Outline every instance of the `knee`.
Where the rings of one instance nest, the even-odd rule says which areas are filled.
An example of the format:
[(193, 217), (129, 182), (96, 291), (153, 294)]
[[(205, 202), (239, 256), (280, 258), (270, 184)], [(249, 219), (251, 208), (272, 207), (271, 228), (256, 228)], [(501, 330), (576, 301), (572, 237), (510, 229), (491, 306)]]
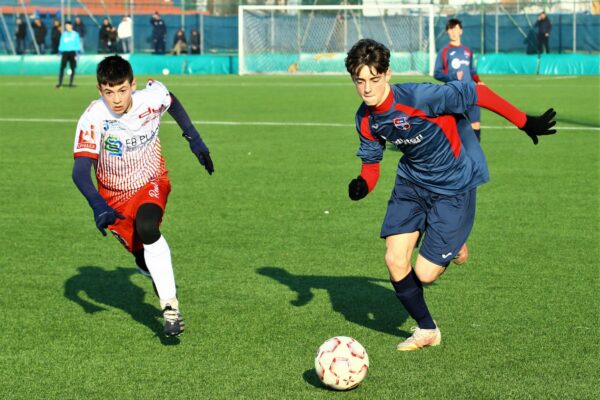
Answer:
[(399, 281), (402, 279), (410, 272), (411, 266), (410, 258), (406, 256), (402, 256), (388, 251), (385, 256), (385, 261), (389, 271), (391, 277), (393, 281)]
[(430, 284), (437, 280), (437, 278), (442, 274), (437, 271), (429, 270), (430, 271), (425, 271), (417, 269), (415, 272), (420, 281), (425, 285)]
[(155, 242), (160, 238), (161, 234), (159, 229), (159, 225), (155, 220), (143, 219), (136, 220), (136, 231), (141, 240), (145, 244), (151, 244)]

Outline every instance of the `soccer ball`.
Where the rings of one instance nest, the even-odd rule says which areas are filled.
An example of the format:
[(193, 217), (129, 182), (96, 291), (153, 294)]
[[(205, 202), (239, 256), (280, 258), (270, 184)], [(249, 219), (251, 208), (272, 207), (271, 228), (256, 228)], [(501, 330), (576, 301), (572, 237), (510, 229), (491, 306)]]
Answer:
[(351, 337), (339, 336), (330, 338), (319, 347), (315, 360), (315, 370), (320, 380), (327, 386), (336, 390), (347, 390), (355, 388), (363, 381), (367, 374), (369, 366), (369, 359), (366, 351), (360, 343)]
[(162, 70), (162, 74), (165, 75), (169, 75), (170, 72), (169, 69), (165, 68)]

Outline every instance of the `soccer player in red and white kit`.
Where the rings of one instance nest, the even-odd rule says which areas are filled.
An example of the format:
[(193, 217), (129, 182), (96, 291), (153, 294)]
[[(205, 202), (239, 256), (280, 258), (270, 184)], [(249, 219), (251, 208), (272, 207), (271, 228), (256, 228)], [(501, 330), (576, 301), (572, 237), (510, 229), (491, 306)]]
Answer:
[[(160, 119), (167, 110), (180, 127), (193, 152), (210, 175), (214, 172), (214, 166), (208, 150), (178, 99), (160, 82), (150, 80), (143, 90), (136, 90), (136, 83), (130, 63), (119, 56), (109, 56), (97, 65), (97, 85), (101, 98), (92, 102), (79, 120), (75, 136), (73, 180), (93, 210), (96, 226), (105, 237), (107, 228), (134, 255), (136, 263), (142, 272), (151, 277), (163, 311), (165, 335), (177, 336), (185, 329), (179, 308), (169, 246), (159, 230), (170, 190), (168, 174), (161, 152), (161, 144), (159, 136)], [(90, 174), (94, 166), (98, 189), (94, 186)]]

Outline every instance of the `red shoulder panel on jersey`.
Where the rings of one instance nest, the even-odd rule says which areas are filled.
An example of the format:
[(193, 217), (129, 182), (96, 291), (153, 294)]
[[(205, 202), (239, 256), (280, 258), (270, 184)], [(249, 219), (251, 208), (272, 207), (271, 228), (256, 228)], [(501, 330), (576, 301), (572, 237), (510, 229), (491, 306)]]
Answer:
[(422, 111), (403, 104), (396, 104), (396, 109), (412, 117), (414, 116), (431, 122), (437, 125), (445, 135), (449, 142), (450, 146), (455, 158), (458, 158), (460, 153), (461, 143), (460, 137), (457, 130), (456, 121), (452, 115), (444, 115), (436, 117), (429, 117)]
[(370, 112), (368, 108), (365, 112), (365, 115), (361, 118), (360, 127), (360, 134), (365, 138), (371, 141), (377, 141), (373, 136), (370, 130), (369, 121), (368, 116), (369, 118)]
[(94, 153), (82, 151), (80, 152), (74, 153), (74, 158), (82, 157), (86, 157), (97, 160), (99, 155)]
[(442, 49), (442, 53), (443, 69), (444, 74), (448, 74), (448, 65), (447, 58), (448, 46), (447, 46)]

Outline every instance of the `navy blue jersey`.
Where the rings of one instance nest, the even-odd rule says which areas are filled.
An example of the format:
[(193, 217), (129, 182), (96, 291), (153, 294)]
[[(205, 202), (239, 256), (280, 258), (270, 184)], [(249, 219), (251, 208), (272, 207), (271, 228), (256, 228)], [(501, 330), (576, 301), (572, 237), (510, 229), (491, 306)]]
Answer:
[(435, 62), (434, 75), (435, 79), (445, 82), (449, 82), (454, 80), (458, 80), (457, 75), (458, 71), (463, 71), (462, 81), (467, 82), (474, 81), (479, 83), (479, 78), (474, 67), (472, 53), (470, 49), (464, 45), (456, 46), (449, 44), (439, 52)]
[(386, 141), (395, 145), (404, 153), (398, 164), (398, 175), (417, 185), (436, 193), (447, 195), (466, 192), (488, 181), (489, 177), (486, 160), (480, 145), (475, 141), (464, 142), (469, 138), (468, 133), (475, 138), (473, 132), (458, 132), (472, 129), (468, 123), (460, 123), (457, 127), (457, 119), (462, 122), (460, 114), (477, 102), (476, 84), (454, 81), (444, 85), (428, 83), (407, 83), (391, 85), (390, 93), (384, 103), (374, 108), (362, 104), (356, 114), (356, 126), (360, 140), (360, 146), (357, 154), (364, 164), (375, 164), (382, 160)]

